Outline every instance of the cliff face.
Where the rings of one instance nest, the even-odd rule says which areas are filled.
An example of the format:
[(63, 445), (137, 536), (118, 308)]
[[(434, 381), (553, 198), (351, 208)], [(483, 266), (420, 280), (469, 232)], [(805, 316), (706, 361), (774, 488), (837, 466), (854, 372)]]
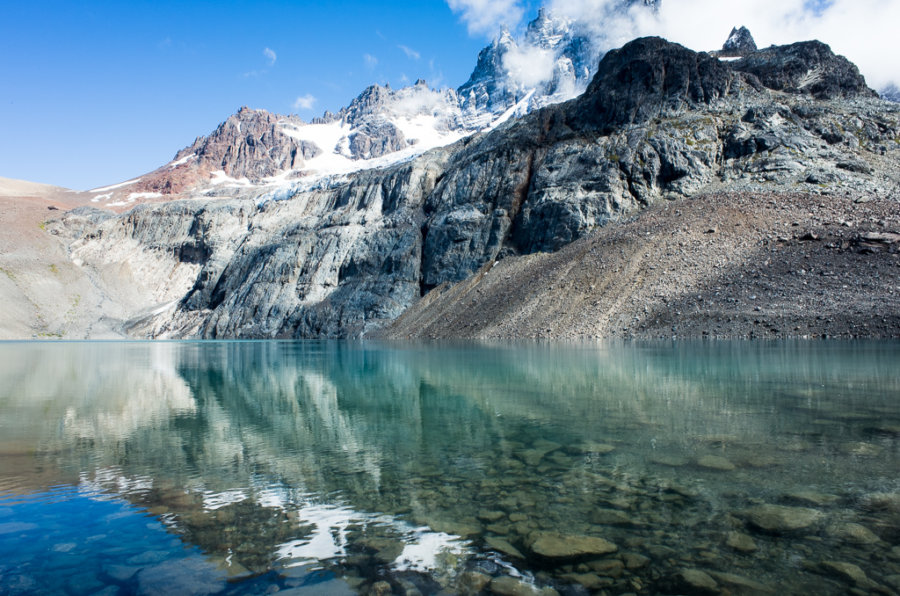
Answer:
[[(356, 173), (339, 185), (298, 192), (277, 202), (250, 189), (233, 199), (199, 199), (144, 206), (92, 225), (83, 212), (73, 212), (56, 224), (55, 232), (72, 238), (71, 255), (108, 288), (124, 284), (141, 290), (150, 304), (124, 326), (131, 335), (157, 337), (358, 337), (386, 326), (437, 285), (459, 282), (507, 257), (557, 250), (597, 229), (654, 204), (715, 189), (786, 191), (888, 195), (896, 190), (900, 156), (900, 107), (875, 98), (855, 69), (849, 69), (822, 44), (768, 49), (729, 64), (656, 38), (644, 38), (607, 54), (584, 95), (390, 168)], [(779, 70), (794, 73), (789, 80), (770, 75)]]

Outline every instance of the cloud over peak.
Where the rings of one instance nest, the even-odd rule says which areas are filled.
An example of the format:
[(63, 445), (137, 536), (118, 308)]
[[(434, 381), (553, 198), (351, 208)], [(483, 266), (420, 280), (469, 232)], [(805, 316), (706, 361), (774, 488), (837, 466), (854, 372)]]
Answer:
[(494, 35), (504, 27), (514, 27), (520, 23), (524, 16), (524, 10), (516, 0), (446, 0), (449, 6), (466, 24), (470, 34), (475, 35)]

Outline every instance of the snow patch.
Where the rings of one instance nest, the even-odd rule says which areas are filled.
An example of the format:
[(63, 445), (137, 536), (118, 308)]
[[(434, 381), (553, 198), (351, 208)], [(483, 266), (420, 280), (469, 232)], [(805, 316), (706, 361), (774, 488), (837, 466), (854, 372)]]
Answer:
[(117, 189), (126, 186), (139, 182), (142, 178), (137, 178), (128, 181), (113, 185), (97, 188), (88, 192), (97, 193)]
[(192, 153), (182, 158), (172, 162), (168, 165), (169, 169), (174, 169), (179, 166), (186, 163), (191, 160), (197, 158), (196, 154)]
[(213, 171), (209, 183), (213, 185), (228, 185), (241, 187), (242, 186), (250, 186), (251, 182), (246, 178), (241, 178), (239, 179), (231, 177), (225, 172), (222, 170)]
[(137, 193), (129, 193), (127, 200), (129, 202), (133, 202), (140, 199), (150, 199), (159, 198), (165, 196), (161, 193), (155, 192), (139, 192)]

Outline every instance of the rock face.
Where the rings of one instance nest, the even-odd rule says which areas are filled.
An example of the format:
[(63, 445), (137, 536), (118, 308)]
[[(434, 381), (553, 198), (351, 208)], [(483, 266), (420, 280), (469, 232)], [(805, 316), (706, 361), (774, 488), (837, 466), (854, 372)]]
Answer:
[(808, 94), (818, 99), (825, 99), (862, 97), (876, 97), (877, 93), (870, 89), (856, 66), (844, 57), (835, 55), (827, 45), (818, 41), (806, 41), (784, 46), (764, 49), (746, 56), (732, 65), (734, 69), (755, 75), (766, 88), (793, 93)]
[(264, 111), (243, 107), (218, 127), (210, 136), (197, 139), (195, 143), (175, 155), (175, 162), (194, 156), (199, 166), (224, 171), (229, 177), (256, 180), (276, 174), (283, 170), (300, 167), (304, 160), (314, 158), (323, 150), (312, 143), (296, 140), (281, 133), (278, 125), (283, 118)]
[(719, 53), (719, 56), (726, 57), (737, 57), (744, 56), (757, 51), (757, 46), (749, 30), (742, 25), (740, 28), (733, 28), (728, 38)]
[[(606, 54), (584, 96), (548, 108), (386, 169), (357, 172), (336, 183), (279, 191), (278, 196), (249, 188), (230, 199), (200, 199), (142, 206), (120, 217), (104, 220), (78, 238), (64, 224), (58, 233), (73, 236), (72, 256), (98, 274), (120, 265), (127, 246), (131, 281), (158, 297), (158, 307), (135, 317), (127, 327), (133, 335), (156, 337), (360, 337), (387, 325), (432, 288), (465, 280), (508, 256), (553, 251), (663, 199), (686, 197), (709, 187), (806, 189), (817, 192), (849, 185), (868, 192), (885, 192), (894, 185), (888, 174), (900, 153), (900, 108), (877, 99), (867, 87), (851, 65), (817, 42), (767, 49), (729, 64), (657, 38), (642, 38)], [(298, 144), (291, 151), (276, 149), (265, 164), (251, 167), (250, 153), (236, 160), (234, 173), (263, 172), (286, 159), (303, 159), (304, 147)], [(365, 120), (367, 106), (391, 95), (373, 89), (367, 100), (339, 118)], [(209, 155), (232, 155), (215, 143), (198, 142), (194, 150)], [(357, 152), (370, 156), (389, 148), (360, 138)], [(818, 82), (804, 83), (797, 73), (814, 71)], [(220, 137), (237, 138), (230, 124)], [(244, 115), (261, 126), (269, 120)], [(782, 77), (778, 65), (791, 65)], [(823, 102), (820, 98), (840, 98), (842, 102)]]
[(248, 180), (252, 182), (292, 169), (301, 168), (306, 161), (321, 154), (323, 150), (312, 142), (295, 139), (283, 133), (284, 123), (299, 123), (299, 119), (274, 115), (269, 112), (242, 107), (238, 112), (227, 119), (209, 136), (197, 138), (192, 145), (178, 152), (172, 162), (147, 175), (128, 187), (129, 192), (157, 193), (167, 195), (180, 193), (220, 172), (229, 177)]

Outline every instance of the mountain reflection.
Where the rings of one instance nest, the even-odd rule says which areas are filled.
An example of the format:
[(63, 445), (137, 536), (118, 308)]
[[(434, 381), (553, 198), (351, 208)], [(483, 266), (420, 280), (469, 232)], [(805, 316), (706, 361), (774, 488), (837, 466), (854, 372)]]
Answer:
[[(706, 468), (673, 468), (706, 456), (739, 468), (728, 484), (734, 491), (759, 492), (760, 479), (749, 471), (766, 465), (766, 483), (824, 482), (817, 460), (845, 453), (846, 459), (829, 459), (828, 473), (865, 484), (859, 490), (877, 490), (895, 471), (897, 442), (862, 442), (873, 427), (898, 422), (898, 346), (891, 344), (808, 344), (802, 343), (422, 345), (313, 342), (217, 342), (211, 343), (3, 344), (0, 437), (2, 490), (25, 494), (67, 482), (119, 495), (155, 514), (189, 542), (228, 561), (236, 574), (346, 557), (360, 544), (397, 569), (436, 569), (471, 549), (491, 523), (498, 501), (537, 512), (546, 519), (583, 519), (594, 505), (596, 486), (617, 486), (622, 494), (605, 506), (624, 507), (631, 498), (621, 486), (652, 481), (661, 487), (693, 484), (690, 494), (713, 491)], [(866, 479), (854, 471), (861, 453), (868, 456)]]

